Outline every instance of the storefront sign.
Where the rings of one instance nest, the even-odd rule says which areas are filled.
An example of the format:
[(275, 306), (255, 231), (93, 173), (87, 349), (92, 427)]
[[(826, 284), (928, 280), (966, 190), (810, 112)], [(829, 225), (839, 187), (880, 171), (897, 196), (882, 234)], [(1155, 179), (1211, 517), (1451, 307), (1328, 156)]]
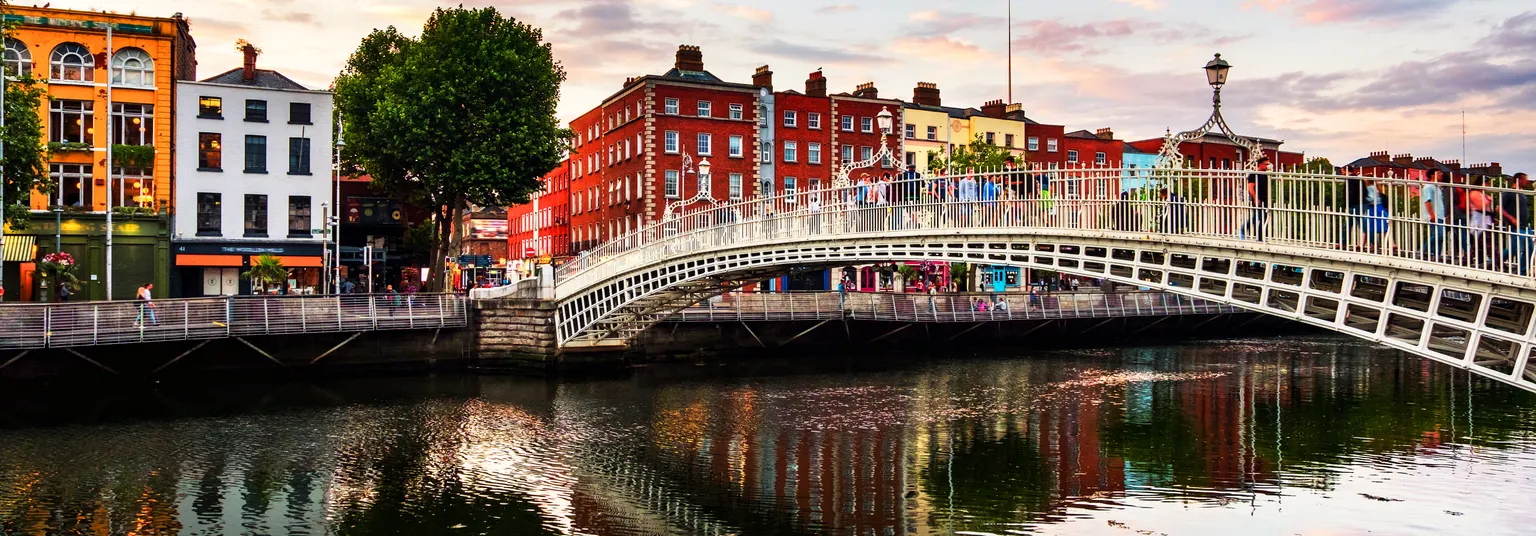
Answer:
[(345, 199), (345, 222), (375, 225), (398, 225), (403, 223), (403, 212), (398, 201), (390, 198), (350, 196)]
[(500, 240), (506, 240), (508, 237), (508, 222), (503, 219), (476, 219), (471, 221), (471, 236), (475, 239)]

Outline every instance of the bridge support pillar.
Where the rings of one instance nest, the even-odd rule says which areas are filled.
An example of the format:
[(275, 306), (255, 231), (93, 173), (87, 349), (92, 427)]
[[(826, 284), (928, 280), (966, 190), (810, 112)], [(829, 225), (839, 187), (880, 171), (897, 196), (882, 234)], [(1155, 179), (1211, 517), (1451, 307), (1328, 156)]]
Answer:
[(481, 365), (537, 369), (554, 368), (557, 364), (558, 349), (555, 328), (556, 302), (552, 300), (529, 298), (506, 298), (490, 300), (477, 300), (474, 304), (475, 357)]

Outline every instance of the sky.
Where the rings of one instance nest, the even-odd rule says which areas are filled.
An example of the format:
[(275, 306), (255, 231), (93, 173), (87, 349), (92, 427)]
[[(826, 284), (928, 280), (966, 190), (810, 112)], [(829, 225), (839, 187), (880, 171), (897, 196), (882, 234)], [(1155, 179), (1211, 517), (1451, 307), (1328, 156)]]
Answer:
[[(1013, 98), (1035, 119), (1077, 130), (1111, 127), (1120, 139), (1135, 140), (1196, 128), (1210, 116), (1210, 91), (1201, 68), (1217, 52), (1234, 65), (1223, 95), (1223, 115), (1239, 134), (1286, 140), (1284, 148), (1345, 163), (1374, 151), (1504, 164), (1507, 173), (1536, 167), (1536, 2), (1521, 0), (1012, 0)], [(568, 75), (558, 112), (567, 123), (619, 89), (626, 77), (666, 72), (680, 43), (701, 46), (706, 69), (726, 80), (747, 83), (757, 65), (770, 65), (777, 89), (801, 89), (808, 72), (823, 68), (832, 92), (851, 91), (859, 83), (874, 82), (881, 96), (909, 100), (917, 81), (938, 83), (946, 105), (976, 107), (989, 100), (1008, 98), (1009, 1), (816, 0), (461, 0), (465, 7), (489, 6), (541, 29)], [(259, 63), (311, 87), (327, 87), (361, 39), (373, 29), (394, 26), (414, 36), (435, 7), (446, 4), (422, 0), (52, 0), (52, 6), (165, 16), (183, 12), (198, 43), (199, 76), (211, 76), (241, 64), (232, 43), (243, 37), (264, 50)]]

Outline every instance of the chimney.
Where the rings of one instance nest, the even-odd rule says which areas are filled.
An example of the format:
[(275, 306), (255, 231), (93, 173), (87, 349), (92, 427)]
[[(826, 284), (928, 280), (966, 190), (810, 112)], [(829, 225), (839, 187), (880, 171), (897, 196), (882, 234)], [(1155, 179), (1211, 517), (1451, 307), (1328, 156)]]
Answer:
[(681, 44), (676, 54), (675, 68), (681, 71), (690, 71), (699, 72), (704, 71), (704, 66), (702, 58), (702, 52), (698, 46), (682, 45)]
[(259, 52), (253, 45), (246, 43), (241, 49), (244, 56), (243, 75), (243, 79), (247, 81), (253, 81), (255, 78), (257, 57)]
[(1369, 157), (1373, 160), (1384, 162), (1390, 161), (1390, 158), (1388, 152), (1384, 151), (1371, 152)]
[(941, 100), (940, 91), (936, 84), (927, 82), (919, 82), (914, 89), (913, 98), (913, 103), (919, 105), (936, 107), (941, 106)]
[(1392, 158), (1392, 162), (1404, 165), (1409, 164), (1413, 162), (1413, 158), (1411, 153), (1405, 153), (1403, 154), (1396, 155)]
[(1114, 134), (1111, 128), (1106, 127), (1097, 129), (1096, 134), (1097, 137), (1102, 140), (1115, 140)]
[(820, 70), (808, 74), (809, 76), (805, 84), (805, 94), (810, 97), (823, 98), (827, 96), (827, 82)]
[(754, 87), (766, 88), (772, 92), (772, 78), (773, 72), (770, 70), (768, 65), (764, 65), (757, 68), (752, 78)]
[(858, 85), (852, 95), (853, 97), (868, 98), (878, 98), (878, 91), (873, 82), (867, 82)]
[(1001, 99), (986, 102), (981, 109), (984, 115), (994, 118), (1003, 119), (1006, 107)]
[[(1005, 115), (1009, 118), (1015, 118), (1014, 115), (1022, 116), (1024, 112), (1024, 109), (1021, 103), (1008, 104), (1005, 110)], [(1022, 119), (1022, 117), (1018, 117), (1017, 119)]]

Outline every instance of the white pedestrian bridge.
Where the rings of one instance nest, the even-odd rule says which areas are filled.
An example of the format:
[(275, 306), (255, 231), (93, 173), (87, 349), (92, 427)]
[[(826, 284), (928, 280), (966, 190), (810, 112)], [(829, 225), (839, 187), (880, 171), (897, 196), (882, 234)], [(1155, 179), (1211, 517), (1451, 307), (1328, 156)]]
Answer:
[(1329, 328), (1536, 392), (1535, 332), (1536, 282), (1531, 276), (1531, 192), (1481, 185), (1271, 171), (1251, 187), (1247, 170), (1085, 168), (1021, 173), (1000, 172), (802, 191), (736, 202), (699, 201), (658, 223), (614, 239), (559, 267), (554, 277), (557, 339), (562, 349), (622, 348), (641, 331), (691, 305), (751, 283), (801, 268), (814, 269), (898, 261), (933, 261), (1015, 266), (1091, 277), (1166, 291)]

